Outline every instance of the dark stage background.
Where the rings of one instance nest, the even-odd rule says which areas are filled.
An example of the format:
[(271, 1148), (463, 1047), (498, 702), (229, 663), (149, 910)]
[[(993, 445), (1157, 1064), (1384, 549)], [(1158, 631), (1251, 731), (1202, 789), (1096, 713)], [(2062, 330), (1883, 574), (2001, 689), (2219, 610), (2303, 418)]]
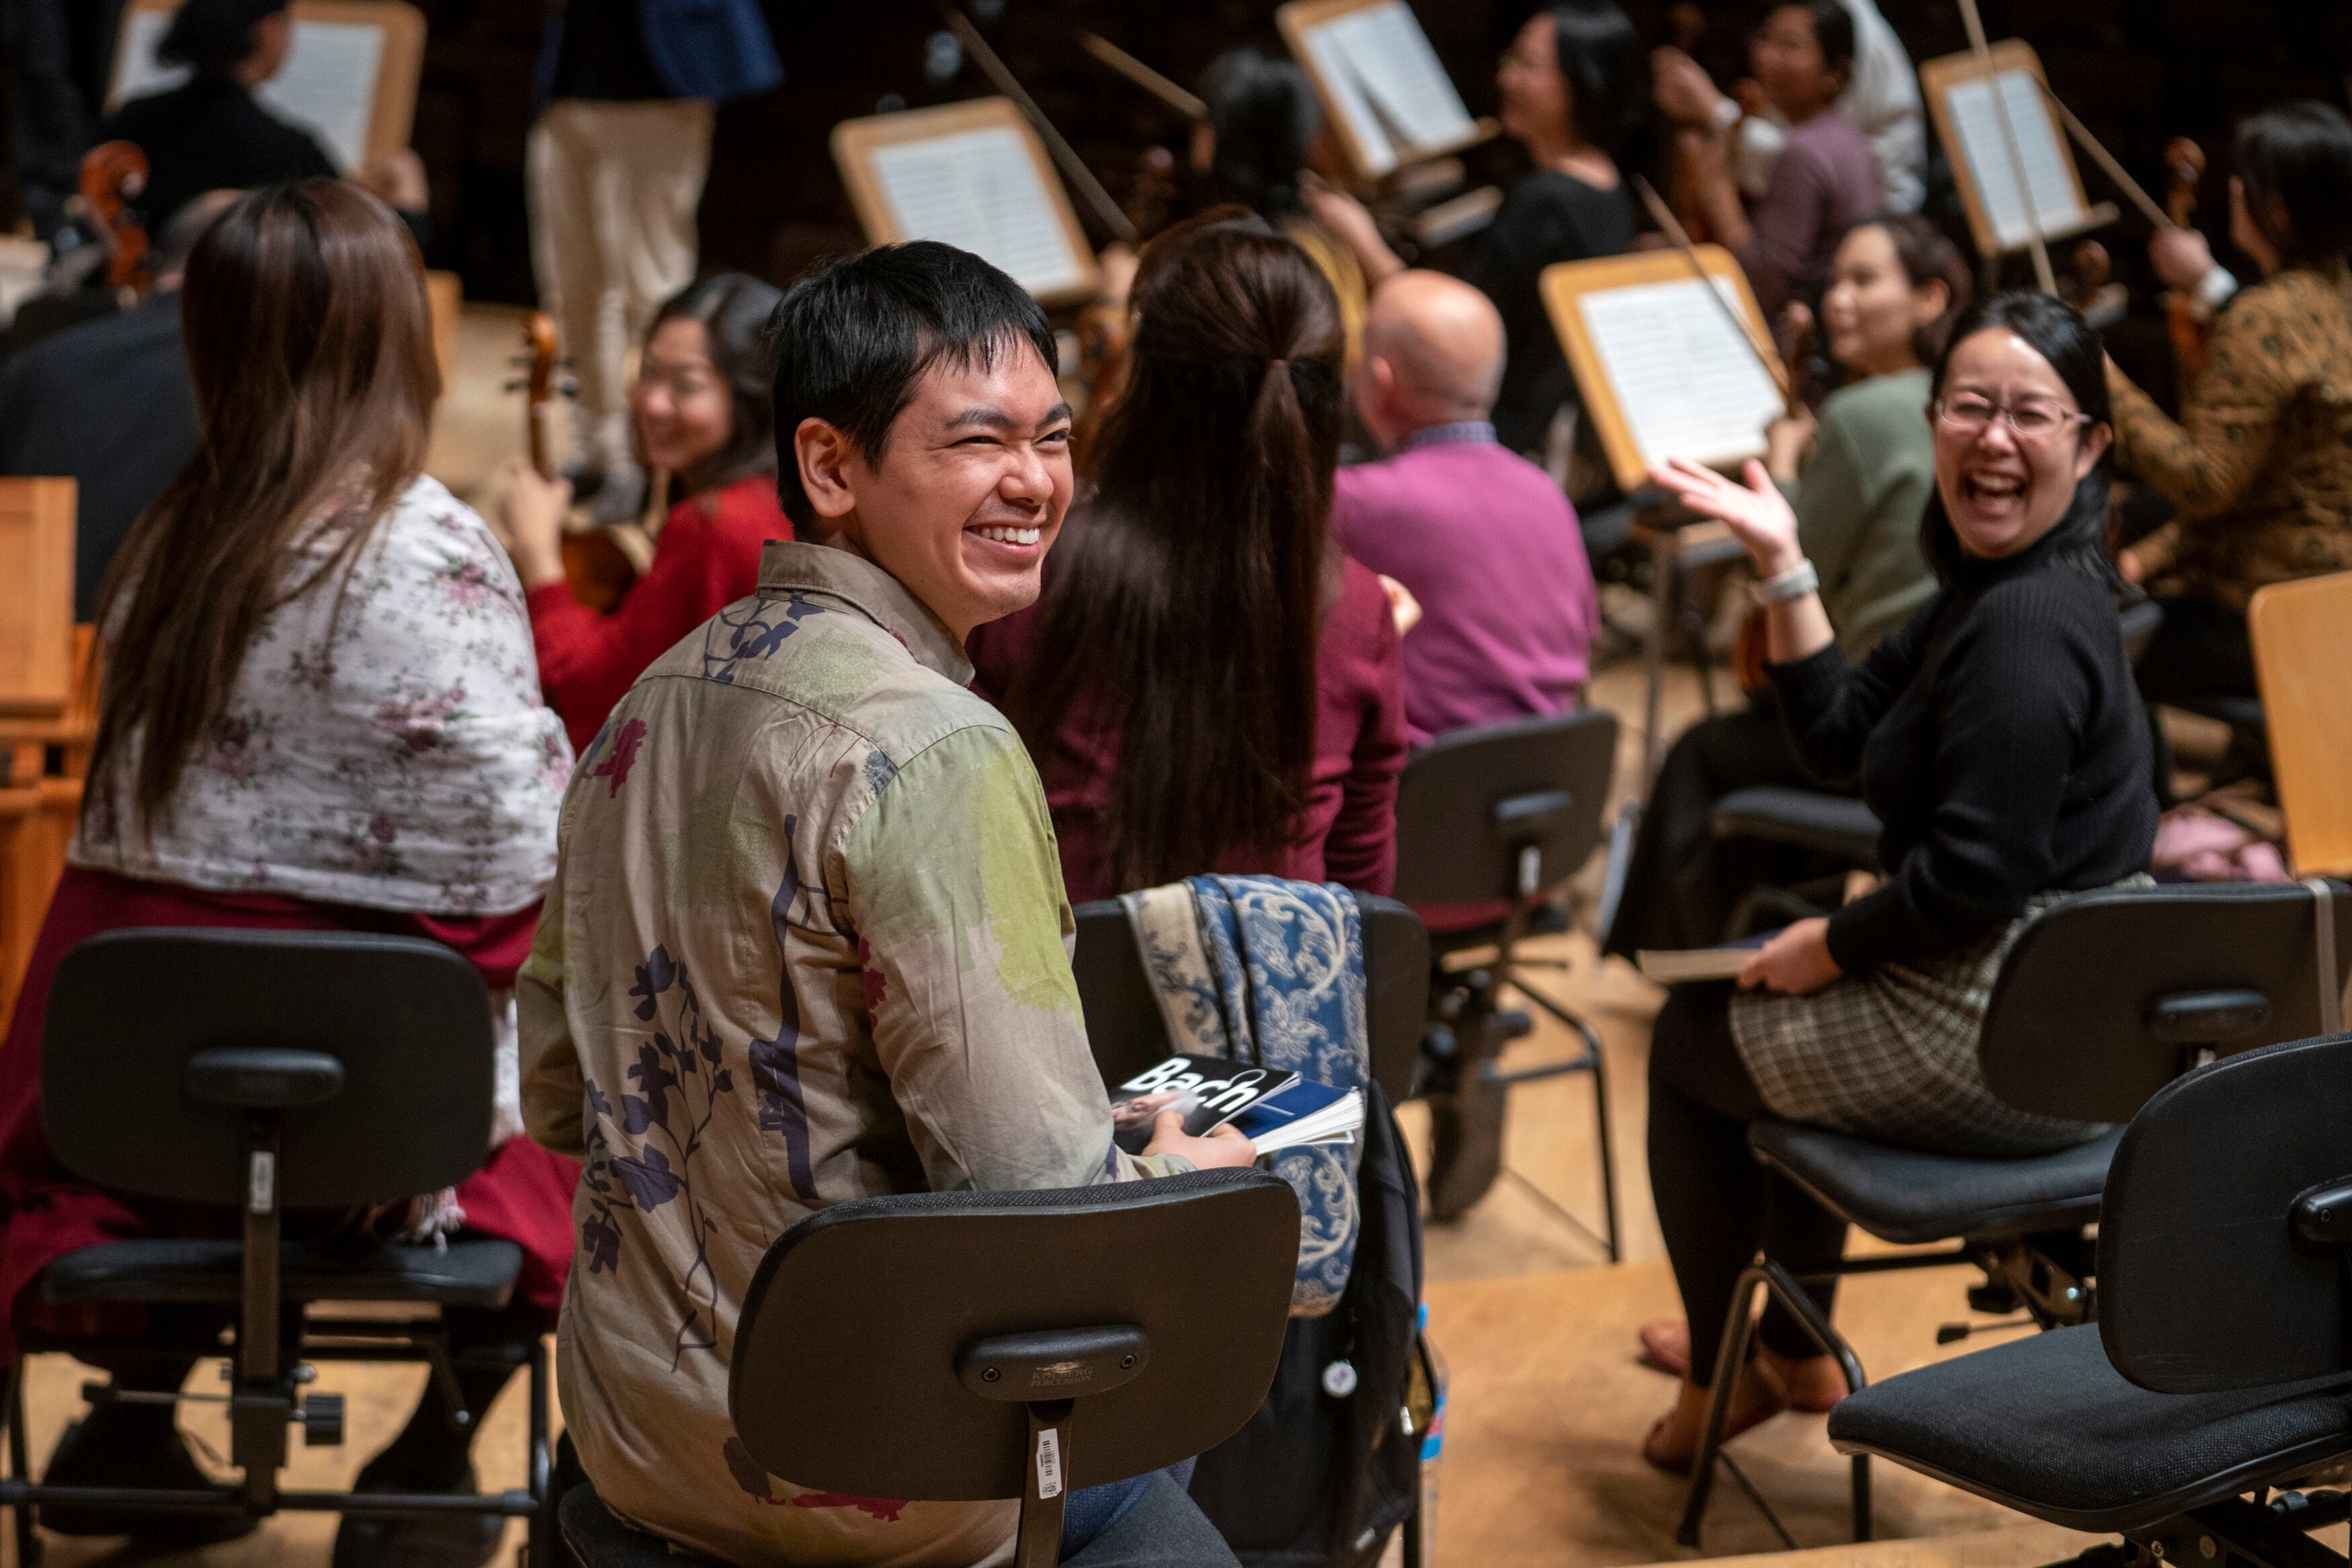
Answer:
[[(2242, 113), (2291, 96), (2344, 102), (2352, 59), (2352, 0), (1981, 0), (1990, 37), (2024, 37), (2039, 49), (2055, 89), (2148, 188), (2162, 193), (2160, 149), (2169, 135), (2192, 135), (2211, 155), (2202, 212), (2220, 247), (2219, 200), (2227, 172), (2227, 128)], [(927, 70), (939, 13), (923, 0), (765, 0), (788, 80), (774, 92), (723, 109), (701, 219), (705, 269), (738, 268), (783, 282), (817, 256), (861, 243), (825, 140), (834, 123), (900, 102), (912, 106), (983, 95), (992, 89), (970, 62), (943, 80)], [(433, 265), (459, 271), (470, 298), (520, 302), (531, 298), (521, 166), (543, 0), (418, 0), (431, 24), (414, 139), (434, 182)], [(1154, 142), (1181, 148), (1185, 129), (1171, 110), (1097, 65), (1077, 47), (1078, 31), (1091, 28), (1188, 85), (1219, 49), (1246, 41), (1278, 49), (1272, 0), (967, 0), (971, 15), (1115, 196), (1125, 195), (1140, 152)], [(1533, 7), (1527, 0), (1414, 0), (1414, 8), (1475, 114), (1493, 111), (1495, 57)], [(1879, 0), (1916, 61), (1965, 47), (1958, 9), (1952, 0)], [(1748, 28), (1764, 7), (1748, 0), (1716, 0), (1702, 53), (1720, 80), (1740, 74)], [(2138, 265), (2145, 224), (2132, 216), (2100, 235), (2129, 275)], [(1471, 155), (1476, 178), (1503, 180), (1517, 169), (1516, 149), (1498, 141)], [(1663, 41), (1664, 0), (1622, 0), (1647, 37)], [(109, 0), (70, 0), (82, 19), (111, 7)], [(2084, 174), (2095, 198), (2115, 196), (2086, 162)]]

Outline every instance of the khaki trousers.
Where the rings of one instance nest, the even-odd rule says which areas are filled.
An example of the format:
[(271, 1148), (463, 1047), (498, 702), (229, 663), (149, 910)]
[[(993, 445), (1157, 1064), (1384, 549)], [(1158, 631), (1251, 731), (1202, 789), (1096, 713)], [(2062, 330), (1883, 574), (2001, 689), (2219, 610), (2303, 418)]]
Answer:
[(555, 320), (578, 384), (578, 434), (573, 455), (590, 465), (626, 472), (634, 462), (624, 361), (660, 304), (694, 279), (697, 263), (697, 211), (709, 166), (714, 110), (709, 100), (601, 101), (558, 99), (548, 107), (529, 135), (527, 178), (536, 280), (542, 307)]

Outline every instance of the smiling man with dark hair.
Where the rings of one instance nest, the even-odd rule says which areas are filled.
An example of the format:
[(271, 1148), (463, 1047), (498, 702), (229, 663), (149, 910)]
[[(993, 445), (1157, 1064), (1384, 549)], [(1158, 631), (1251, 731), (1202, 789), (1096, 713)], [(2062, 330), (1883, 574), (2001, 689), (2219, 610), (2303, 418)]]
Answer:
[[(1066, 1187), (1251, 1160), (1239, 1134), (1188, 1139), (1171, 1112), (1140, 1158), (1116, 1149), (1106, 1092), (1088, 1053), (1066, 943), (1073, 930), (1040, 781), (1007, 721), (967, 689), (966, 633), (1029, 602), (1070, 497), (1069, 412), (1056, 387), (1043, 313), (1000, 271), (942, 245), (866, 251), (802, 279), (776, 311), (779, 492), (803, 538), (767, 546), (757, 595), (728, 607), (646, 671), (584, 754), (563, 808), (559, 872), (522, 980), (525, 1117), (540, 1141), (586, 1162), (574, 1212), (581, 1242), (560, 1330), (564, 1412), (585, 1469), (614, 1511), (686, 1547), (730, 1562), (999, 1563), (1010, 1543), (1015, 1506), (839, 1498), (766, 1477), (732, 1436), (725, 1391), (738, 1305), (766, 1245), (807, 1213), (849, 1198), (911, 1191)], [(1153, 1477), (1071, 1519), (1150, 1508), (1148, 1534), (1188, 1564), (1232, 1561), (1172, 1482)]]

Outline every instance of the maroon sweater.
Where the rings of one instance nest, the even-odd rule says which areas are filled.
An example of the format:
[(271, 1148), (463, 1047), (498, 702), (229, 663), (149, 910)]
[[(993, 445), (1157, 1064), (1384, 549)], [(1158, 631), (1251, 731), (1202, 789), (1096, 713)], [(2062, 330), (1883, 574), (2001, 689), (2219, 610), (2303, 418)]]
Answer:
[[(1377, 576), (1353, 560), (1345, 560), (1339, 594), (1325, 622), (1318, 652), (1318, 740), (1310, 798), (1287, 845), (1278, 856), (1234, 854), (1199, 871), (1233, 874), (1265, 874), (1313, 882), (1335, 882), (1360, 891), (1385, 894), (1392, 885), (1395, 868), (1394, 802), (1406, 752), (1401, 642)], [(1118, 761), (1117, 727), (1073, 716), (1050, 756), (1038, 758), (1071, 902), (1079, 904), (1132, 891), (1113, 884), (1102, 824)], [(1000, 702), (1024, 655), (1038, 614), (1034, 607), (976, 630), (966, 643), (976, 670), (974, 690)]]

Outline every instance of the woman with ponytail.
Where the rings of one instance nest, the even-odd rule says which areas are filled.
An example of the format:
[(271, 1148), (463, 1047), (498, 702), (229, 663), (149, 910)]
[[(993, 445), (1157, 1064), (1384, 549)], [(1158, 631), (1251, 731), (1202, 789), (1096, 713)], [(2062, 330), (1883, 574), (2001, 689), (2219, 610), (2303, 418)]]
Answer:
[(1046, 786), (1069, 895), (1078, 903), (1204, 873), (1269, 873), (1385, 893), (1394, 877), (1394, 794), (1405, 751), (1400, 641), (1378, 578), (1329, 543), (1326, 528), (1343, 413), (1343, 329), (1331, 288), (1305, 254), (1258, 219), (1225, 207), (1171, 228), (1146, 251), (1137, 278), (1133, 381), (1101, 436), (1087, 496), (1045, 569), (1045, 588), (1034, 608), (978, 631), (970, 642), (980, 689), (1000, 702), (1024, 736)]

